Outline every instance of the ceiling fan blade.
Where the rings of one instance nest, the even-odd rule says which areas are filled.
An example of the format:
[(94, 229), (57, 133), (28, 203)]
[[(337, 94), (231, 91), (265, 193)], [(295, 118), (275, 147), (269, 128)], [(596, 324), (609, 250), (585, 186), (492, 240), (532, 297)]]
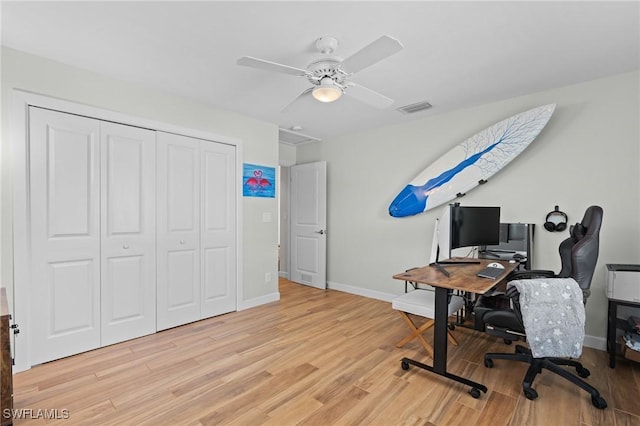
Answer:
[(341, 62), (340, 67), (345, 73), (355, 73), (386, 58), (398, 52), (403, 49), (403, 45), (398, 40), (386, 35), (381, 37), (346, 59)]
[(313, 87), (311, 87), (302, 92), (302, 93), (284, 107), (282, 108), (281, 113), (286, 113), (291, 112), (293, 105), (296, 104), (303, 99), (310, 98), (311, 93), (313, 89)]
[(346, 91), (345, 89), (345, 94), (371, 106), (381, 109), (387, 108), (393, 104), (393, 100), (377, 92), (355, 83), (350, 82)]
[(309, 74), (306, 70), (285, 65), (265, 60), (247, 56), (245, 56), (237, 60), (238, 65), (246, 66), (270, 71), (288, 74), (296, 76), (306, 76)]

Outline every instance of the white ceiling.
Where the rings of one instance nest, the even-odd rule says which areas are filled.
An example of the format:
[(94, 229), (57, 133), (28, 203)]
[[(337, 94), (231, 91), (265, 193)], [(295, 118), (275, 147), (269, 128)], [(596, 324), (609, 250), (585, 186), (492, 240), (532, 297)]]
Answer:
[[(482, 2), (360, 2), (269, 2), (6, 2), (1, 3), (3, 45), (120, 79), (152, 87), (289, 128), (301, 125), (303, 133), (322, 139), (450, 111), (638, 69), (640, 48), (640, 14), (638, 1), (612, 2)], [(345, 96), (331, 105), (314, 101), (298, 103), (293, 112), (281, 113), (282, 108), (308, 87), (307, 79), (235, 65), (241, 56), (252, 56), (304, 69), (318, 55), (313, 43), (320, 36), (333, 36), (340, 41), (335, 54), (345, 58), (386, 33), (404, 44), (404, 50), (354, 75), (352, 80), (396, 100), (390, 108), (380, 111)], [(394, 108), (428, 100), (434, 108), (411, 115), (403, 115)]]

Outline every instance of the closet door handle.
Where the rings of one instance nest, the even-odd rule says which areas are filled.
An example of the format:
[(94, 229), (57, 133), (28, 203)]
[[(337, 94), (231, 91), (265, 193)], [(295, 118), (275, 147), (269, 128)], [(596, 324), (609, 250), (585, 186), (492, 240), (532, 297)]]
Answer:
[(124, 244), (123, 247), (123, 249), (129, 249), (130, 246), (128, 244)]
[(181, 239), (180, 242), (181, 245), (183, 245), (187, 242), (183, 239)]

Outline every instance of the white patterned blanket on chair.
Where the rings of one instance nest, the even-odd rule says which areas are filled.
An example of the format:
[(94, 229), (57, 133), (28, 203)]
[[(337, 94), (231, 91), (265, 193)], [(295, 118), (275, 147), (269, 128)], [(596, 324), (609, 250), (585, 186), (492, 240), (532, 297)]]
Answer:
[(584, 336), (585, 312), (583, 301), (583, 292), (575, 280), (571, 278), (545, 278), (539, 279), (516, 280), (509, 282), (508, 286), (515, 286), (520, 294), (519, 298), (522, 316), (528, 343), (534, 357), (566, 357), (577, 358), (581, 355)]

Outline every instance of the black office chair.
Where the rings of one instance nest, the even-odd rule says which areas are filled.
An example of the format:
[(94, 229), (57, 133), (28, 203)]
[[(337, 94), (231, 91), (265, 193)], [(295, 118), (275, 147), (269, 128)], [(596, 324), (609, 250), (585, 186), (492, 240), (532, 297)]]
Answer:
[[(592, 206), (587, 209), (581, 222), (571, 227), (570, 237), (561, 243), (559, 249), (562, 265), (561, 271), (557, 274), (552, 271), (519, 271), (509, 277), (509, 281), (536, 278), (573, 278), (582, 290), (584, 304), (589, 295), (591, 282), (595, 268), (599, 250), (599, 235), (603, 214), (602, 207)], [(492, 368), (494, 359), (514, 360), (531, 364), (523, 381), (523, 393), (529, 399), (534, 400), (538, 395), (532, 385), (535, 378), (544, 368), (563, 377), (591, 394), (592, 405), (603, 410), (608, 405), (597, 390), (580, 378), (589, 377), (590, 371), (573, 359), (551, 357), (535, 358), (529, 348), (516, 344), (515, 353), (485, 353), (484, 363), (486, 367)], [(483, 296), (478, 299), (474, 310), (476, 318), (476, 328), (482, 329), (491, 335), (503, 338), (508, 343), (526, 338), (526, 334), (520, 307), (518, 290), (514, 287), (509, 287), (504, 295)], [(575, 368), (578, 377), (560, 366), (569, 366)]]

